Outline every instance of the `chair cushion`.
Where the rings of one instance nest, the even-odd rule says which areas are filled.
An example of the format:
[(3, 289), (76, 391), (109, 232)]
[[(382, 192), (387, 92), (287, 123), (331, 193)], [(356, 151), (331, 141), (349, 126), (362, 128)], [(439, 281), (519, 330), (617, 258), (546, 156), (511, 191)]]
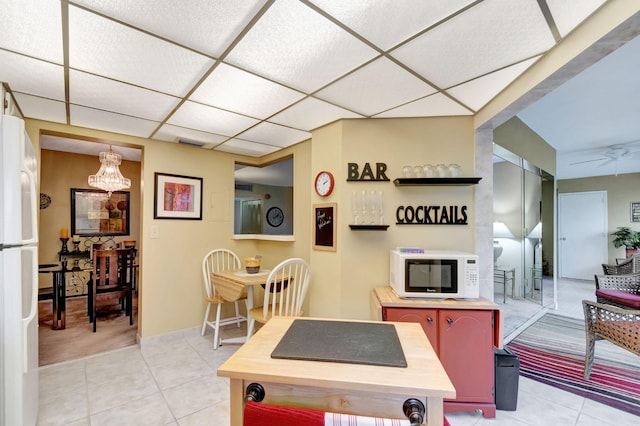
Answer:
[(598, 289), (596, 292), (596, 296), (610, 301), (621, 305), (630, 307), (631, 308), (640, 309), (640, 295), (616, 290), (602, 290)]

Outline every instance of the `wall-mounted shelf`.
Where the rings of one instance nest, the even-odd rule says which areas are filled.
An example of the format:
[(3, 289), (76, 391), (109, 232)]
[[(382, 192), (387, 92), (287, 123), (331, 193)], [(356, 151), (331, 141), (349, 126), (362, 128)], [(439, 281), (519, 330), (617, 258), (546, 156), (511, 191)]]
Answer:
[(364, 230), (369, 230), (386, 231), (389, 227), (389, 225), (379, 225), (371, 224), (367, 225), (367, 224), (360, 225), (350, 224), (349, 227), (353, 230), (357, 231)]
[(438, 185), (447, 186), (467, 186), (476, 184), (483, 178), (479, 177), (444, 177), (442, 178), (398, 178), (393, 181), (396, 186), (434, 186)]

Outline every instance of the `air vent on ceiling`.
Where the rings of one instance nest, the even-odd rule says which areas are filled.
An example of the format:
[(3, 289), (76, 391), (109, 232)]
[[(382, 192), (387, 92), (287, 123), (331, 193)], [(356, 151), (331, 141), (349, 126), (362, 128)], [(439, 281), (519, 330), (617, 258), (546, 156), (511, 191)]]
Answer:
[(187, 139), (178, 139), (178, 143), (180, 144), (192, 146), (197, 147), (202, 147), (206, 144), (205, 143)]
[(252, 192), (253, 190), (253, 185), (251, 184), (236, 183), (235, 186), (235, 190)]

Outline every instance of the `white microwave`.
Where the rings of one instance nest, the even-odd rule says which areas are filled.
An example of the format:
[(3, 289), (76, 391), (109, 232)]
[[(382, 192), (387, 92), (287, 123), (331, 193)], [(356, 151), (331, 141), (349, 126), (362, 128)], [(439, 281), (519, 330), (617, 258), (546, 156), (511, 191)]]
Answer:
[(474, 254), (456, 251), (409, 249), (410, 250), (398, 248), (390, 251), (390, 285), (396, 294), (402, 298), (468, 298), (472, 299), (479, 298), (479, 273), (478, 256)]

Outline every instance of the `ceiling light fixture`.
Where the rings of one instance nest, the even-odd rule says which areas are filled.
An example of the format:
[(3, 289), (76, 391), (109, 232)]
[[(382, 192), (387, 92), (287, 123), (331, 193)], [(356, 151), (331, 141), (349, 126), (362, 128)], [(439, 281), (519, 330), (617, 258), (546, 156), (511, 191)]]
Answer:
[(118, 166), (121, 164), (122, 156), (112, 151), (111, 145), (109, 151), (100, 153), (99, 157), (101, 164), (100, 168), (96, 174), (88, 176), (88, 182), (90, 186), (98, 188), (107, 191), (110, 198), (112, 191), (131, 188), (131, 180), (122, 176)]

